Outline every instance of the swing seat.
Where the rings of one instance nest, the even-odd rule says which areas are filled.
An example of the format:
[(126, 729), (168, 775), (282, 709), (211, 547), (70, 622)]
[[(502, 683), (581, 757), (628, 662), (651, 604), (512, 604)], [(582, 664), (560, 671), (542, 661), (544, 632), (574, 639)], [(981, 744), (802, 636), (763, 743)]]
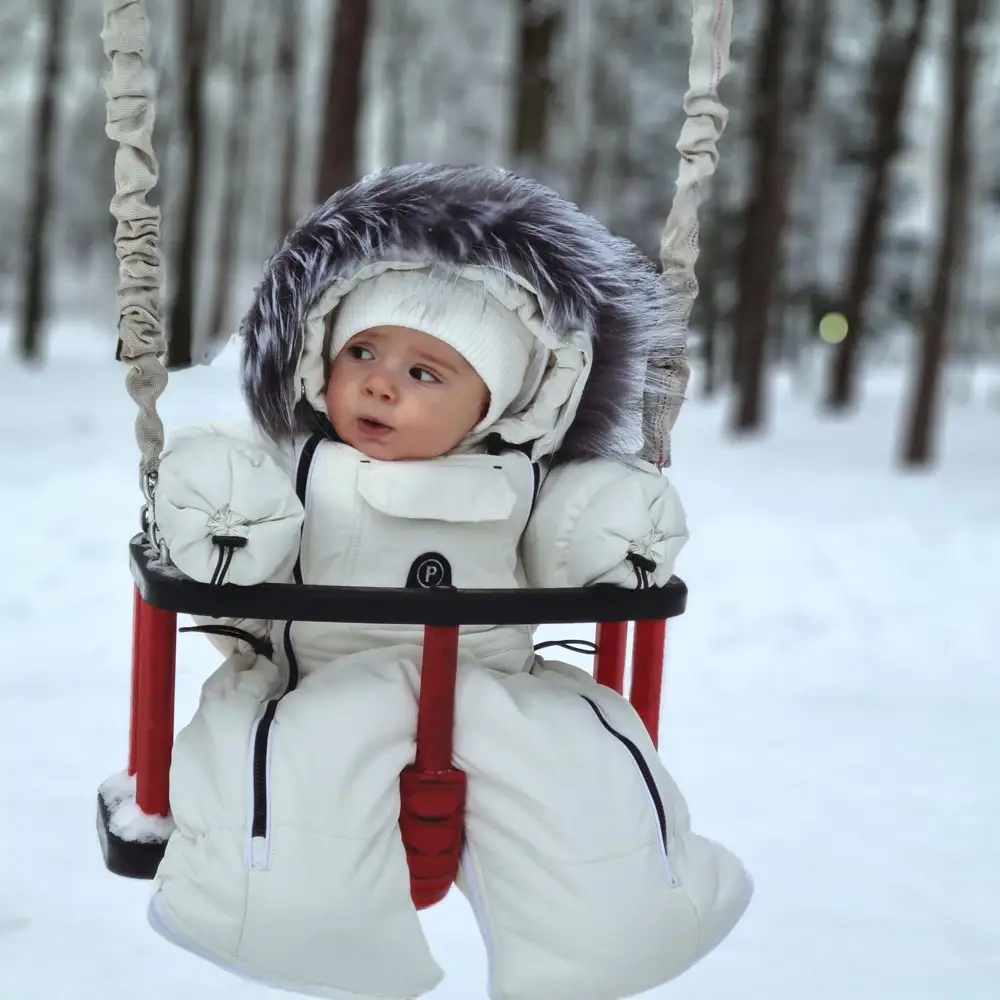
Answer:
[(131, 571), (135, 582), (128, 770), (108, 779), (98, 792), (98, 833), (106, 866), (114, 874), (150, 880), (156, 873), (172, 828), (169, 807), (169, 771), (174, 732), (174, 702), (177, 614), (182, 613), (218, 618), (412, 624), (424, 626), (415, 759), (400, 775), (401, 810), (399, 824), (410, 872), (411, 897), (417, 910), (443, 900), (457, 875), (463, 838), (466, 777), (451, 761), (459, 629), (463, 624), (597, 623), (595, 680), (623, 694), (628, 626), (634, 622), (630, 700), (656, 744), (658, 731), (666, 620), (685, 612), (687, 588), (676, 576), (665, 587), (634, 591), (602, 585), (583, 589), (497, 590), (339, 588), (288, 584), (265, 584), (249, 587), (198, 583), (162, 566), (142, 533), (130, 542)]

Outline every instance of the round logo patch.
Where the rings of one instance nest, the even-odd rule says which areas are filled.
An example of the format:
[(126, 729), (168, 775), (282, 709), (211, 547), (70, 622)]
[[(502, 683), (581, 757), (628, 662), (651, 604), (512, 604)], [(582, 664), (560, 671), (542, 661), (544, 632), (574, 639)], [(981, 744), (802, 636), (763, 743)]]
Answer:
[(452, 569), (450, 564), (444, 556), (438, 553), (430, 552), (417, 557), (411, 565), (406, 584), (407, 588), (431, 589), (452, 586)]

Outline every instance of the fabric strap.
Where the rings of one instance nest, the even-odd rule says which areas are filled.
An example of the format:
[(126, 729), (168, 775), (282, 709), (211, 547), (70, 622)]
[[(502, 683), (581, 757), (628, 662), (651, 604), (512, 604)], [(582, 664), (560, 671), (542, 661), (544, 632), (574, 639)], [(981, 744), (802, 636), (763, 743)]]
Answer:
[(160, 358), (166, 349), (159, 307), (162, 264), (159, 246), (160, 210), (147, 204), (146, 197), (157, 181), (158, 166), (151, 142), (154, 120), (155, 78), (149, 63), (149, 34), (145, 0), (104, 0), (103, 48), (112, 66), (103, 83), (107, 99), (105, 134), (118, 143), (115, 159), (115, 192), (110, 208), (117, 222), (114, 240), (119, 266), (117, 301), (119, 311), (117, 359), (127, 364), (126, 388), (139, 410), (134, 429), (141, 456), (142, 486), (147, 496), (156, 473), (164, 441), (163, 426), (155, 405), (167, 383), (167, 372)]
[[(664, 280), (670, 289), (676, 320), (686, 330), (698, 289), (695, 268), (699, 252), (697, 213), (701, 186), (715, 171), (719, 156), (717, 146), (728, 120), (728, 110), (720, 103), (718, 91), (721, 80), (729, 70), (733, 14), (733, 0), (692, 0), (692, 48), (689, 69), (689, 86), (683, 100), (685, 119), (677, 146), (681, 155), (675, 195), (661, 238), (660, 254)], [(661, 467), (670, 465), (670, 434), (678, 415), (689, 378), (689, 367), (683, 354), (666, 350), (649, 358), (643, 416), (645, 449), (641, 457)]]

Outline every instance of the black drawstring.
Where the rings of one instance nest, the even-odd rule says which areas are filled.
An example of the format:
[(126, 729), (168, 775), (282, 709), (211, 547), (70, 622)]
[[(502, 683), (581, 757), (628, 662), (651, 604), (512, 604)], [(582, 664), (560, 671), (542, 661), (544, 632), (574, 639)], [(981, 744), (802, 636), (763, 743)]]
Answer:
[[(273, 651), (273, 645), (268, 637), (255, 635), (246, 630), (234, 626), (220, 624), (182, 627), (178, 631), (182, 633), (199, 633), (226, 636), (244, 641), (259, 655), (271, 658)], [(567, 639), (540, 642), (533, 647), (536, 652), (549, 647), (560, 647), (585, 655), (596, 655), (599, 649), (595, 643), (580, 639)]]
[(650, 576), (656, 570), (657, 566), (655, 562), (639, 554), (630, 552), (626, 555), (626, 560), (632, 564), (634, 572), (636, 576), (638, 589), (644, 590), (648, 589), (652, 586)]
[(220, 624), (218, 625), (209, 625), (182, 627), (178, 631), (182, 633), (201, 633), (225, 636), (244, 641), (251, 647), (256, 654), (271, 659), (273, 652), (273, 646), (270, 640), (265, 636), (257, 636), (248, 631), (234, 626)]
[(221, 585), (224, 581), (230, 567), (236, 549), (245, 547), (248, 541), (246, 537), (230, 535), (215, 535), (212, 540), (219, 550), (216, 566), (210, 582), (213, 585)]
[(598, 649), (596, 644), (586, 640), (569, 639), (565, 640), (557, 640), (545, 641), (537, 644), (533, 647), (536, 652), (542, 649), (558, 646), (576, 652), (586, 655), (597, 655)]
[[(328, 419), (313, 411), (319, 429), (306, 443), (299, 458), (295, 483), (296, 493), (303, 506), (305, 501), (305, 490), (312, 459), (316, 449), (323, 439), (338, 440)], [(244, 641), (259, 655), (271, 659), (275, 650), (268, 637), (256, 635), (232, 625), (212, 624), (179, 628), (179, 632), (221, 635)], [(213, 543), (219, 547), (219, 556), (211, 582), (214, 585), (222, 585), (236, 549), (245, 547), (248, 543), (247, 537), (231, 535), (218, 535), (213, 537)], [(285, 647), (289, 662), (290, 674), (289, 691), (297, 684), (298, 668), (290, 643), (289, 630), (292, 622), (285, 622)], [(301, 548), (293, 570), (294, 582), (302, 584)]]

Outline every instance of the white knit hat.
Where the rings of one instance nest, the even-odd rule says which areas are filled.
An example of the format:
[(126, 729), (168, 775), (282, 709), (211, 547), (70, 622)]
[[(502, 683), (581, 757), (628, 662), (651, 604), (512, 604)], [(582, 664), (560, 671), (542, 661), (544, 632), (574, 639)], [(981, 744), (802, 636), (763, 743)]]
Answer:
[(330, 349), (331, 362), (356, 333), (378, 326), (400, 326), (420, 331), (446, 343), (464, 357), (487, 386), (490, 396), (489, 411), (473, 432), (481, 431), (496, 422), (522, 393), (539, 342), (517, 315), (492, 296), (482, 283), (453, 275), (440, 275), (424, 269), (388, 270), (363, 280), (345, 295), (338, 305), (334, 319)]

